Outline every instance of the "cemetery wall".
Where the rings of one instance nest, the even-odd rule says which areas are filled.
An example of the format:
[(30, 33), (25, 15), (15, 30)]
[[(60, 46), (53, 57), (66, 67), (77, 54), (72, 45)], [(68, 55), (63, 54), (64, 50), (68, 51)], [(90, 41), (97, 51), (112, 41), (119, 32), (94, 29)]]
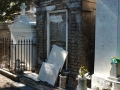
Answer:
[[(77, 84), (76, 77), (78, 73), (80, 65), (84, 65), (89, 71), (93, 71), (94, 61), (94, 31), (95, 33), (94, 27), (95, 7), (92, 6), (95, 5), (95, 0), (91, 0), (87, 1), (88, 0), (82, 0), (85, 2), (83, 2), (80, 0), (35, 0), (36, 8), (37, 8), (36, 15), (38, 37), (37, 38), (38, 46), (37, 44), (38, 52), (38, 60), (40, 60), (45, 61), (47, 57), (47, 10), (48, 12), (47, 8), (51, 9), (52, 10), (62, 10), (67, 9), (68, 11), (68, 68), (71, 72), (68, 79), (68, 86), (76, 87)], [(88, 4), (89, 3), (91, 4)], [(88, 7), (85, 7), (86, 6)]]
[(4, 38), (2, 37), (6, 38), (10, 38), (11, 34), (10, 33), (10, 29), (9, 31), (8, 25), (12, 24), (10, 23), (0, 23), (0, 38)]

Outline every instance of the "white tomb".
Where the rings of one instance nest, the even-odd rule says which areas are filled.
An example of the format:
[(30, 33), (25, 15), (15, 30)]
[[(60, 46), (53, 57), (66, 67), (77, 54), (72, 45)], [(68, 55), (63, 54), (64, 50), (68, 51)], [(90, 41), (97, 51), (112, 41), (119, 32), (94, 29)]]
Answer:
[(111, 57), (116, 56), (119, 58), (120, 58), (120, 15), (120, 4), (117, 2), (120, 0), (114, 0), (114, 2), (111, 0), (97, 0), (96, 5), (96, 25), (95, 42), (95, 59), (94, 70), (94, 74), (92, 76), (92, 88), (97, 87), (99, 87), (99, 90), (107, 89), (116, 90), (120, 90), (120, 82), (109, 79), (108, 77), (110, 77), (110, 73), (112, 65), (111, 64)]
[[(25, 7), (26, 7), (24, 3), (23, 3), (21, 7), (22, 11), (22, 15), (20, 15), (16, 16), (13, 24), (9, 25), (9, 28), (11, 32), (11, 39), (13, 40), (13, 44), (18, 44), (18, 40), (33, 40), (33, 43), (36, 44), (37, 35), (36, 28), (36, 22), (29, 22), (29, 18), (26, 14), (25, 16)], [(31, 52), (32, 50), (30, 47), (30, 54), (31, 53), (33, 53), (34, 54), (33, 57), (34, 60), (33, 61), (30, 57), (30, 64), (29, 64), (29, 60), (24, 60), (28, 62), (25, 62), (30, 65), (27, 66), (32, 67), (29, 69), (33, 69), (33, 68), (35, 65), (37, 57), (36, 54), (36, 46), (33, 46), (33, 51), (34, 52)], [(19, 56), (20, 61), (22, 59), (23, 60), (24, 58), (24, 50), (22, 50), (22, 52), (21, 51), (19, 53), (20, 58)], [(14, 62), (15, 60), (15, 50), (14, 52), (15, 47), (13, 47), (13, 56), (11, 57), (13, 61), (10, 61), (16, 63)], [(16, 54), (16, 58), (18, 59), (18, 51)], [(26, 57), (25, 55), (25, 59), (29, 59)], [(20, 50), (22, 49), (19, 47), (19, 51)], [(29, 51), (26, 50), (25, 52), (29, 52)], [(23, 55), (22, 54), (22, 58), (21, 58), (21, 52)], [(17, 48), (18, 50), (18, 47), (16, 47)]]

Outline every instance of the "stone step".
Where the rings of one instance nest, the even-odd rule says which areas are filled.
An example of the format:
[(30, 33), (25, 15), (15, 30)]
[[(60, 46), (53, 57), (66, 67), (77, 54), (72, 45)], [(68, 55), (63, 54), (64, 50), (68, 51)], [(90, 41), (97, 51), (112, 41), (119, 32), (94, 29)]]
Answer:
[(18, 81), (20, 76), (22, 75), (16, 75), (7, 71), (0, 68), (0, 73), (5, 76), (15, 81)]
[(14, 82), (13, 85), (21, 90), (37, 90), (34, 88), (32, 88), (22, 83), (16, 82)]
[(68, 87), (65, 89), (60, 88), (57, 86), (53, 86), (45, 82), (43, 82), (37, 79), (38, 75), (34, 73), (30, 72), (32, 73), (28, 72), (25, 72), (24, 76), (19, 78), (19, 81), (27, 85), (28, 86), (33, 86), (31, 87), (36, 89), (34, 90), (76, 90), (74, 88)]

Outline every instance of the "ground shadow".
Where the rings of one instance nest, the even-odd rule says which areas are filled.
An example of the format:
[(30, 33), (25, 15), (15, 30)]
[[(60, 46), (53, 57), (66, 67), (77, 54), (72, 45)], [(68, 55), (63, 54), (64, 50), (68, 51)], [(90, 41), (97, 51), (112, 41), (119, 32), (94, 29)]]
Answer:
[(11, 83), (7, 82), (7, 83), (0, 87), (0, 90), (20, 90), (20, 89), (16, 87)]

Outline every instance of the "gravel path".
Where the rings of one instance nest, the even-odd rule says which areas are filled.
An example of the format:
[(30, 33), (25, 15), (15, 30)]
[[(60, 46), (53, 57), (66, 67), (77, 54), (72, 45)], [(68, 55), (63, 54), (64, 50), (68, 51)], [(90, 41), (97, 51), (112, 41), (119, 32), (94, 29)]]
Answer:
[(13, 85), (14, 81), (6, 77), (1, 74), (0, 75), (0, 90), (21, 90), (19, 89)]

